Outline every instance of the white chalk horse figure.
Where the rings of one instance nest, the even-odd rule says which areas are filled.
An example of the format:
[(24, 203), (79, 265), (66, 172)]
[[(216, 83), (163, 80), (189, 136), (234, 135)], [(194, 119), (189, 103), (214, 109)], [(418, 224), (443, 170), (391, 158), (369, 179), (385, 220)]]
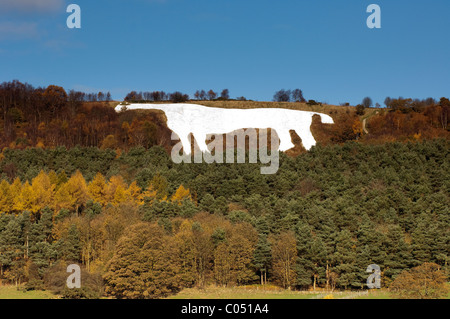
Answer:
[(185, 153), (190, 154), (191, 148), (188, 134), (192, 133), (199, 147), (202, 152), (209, 152), (206, 142), (207, 135), (216, 134), (226, 134), (241, 129), (251, 128), (258, 129), (270, 128), (276, 130), (278, 136), (280, 140), (279, 151), (285, 151), (296, 146), (291, 142), (290, 130), (294, 130), (301, 139), (304, 147), (308, 150), (317, 143), (311, 133), (310, 127), (312, 122), (312, 117), (316, 114), (320, 116), (322, 123), (333, 124), (333, 119), (328, 115), (320, 113), (279, 108), (265, 108), (243, 109), (220, 108), (210, 107), (194, 104), (188, 104), (178, 103), (174, 104), (138, 104), (118, 105), (115, 110), (120, 111), (124, 106), (128, 109), (147, 109), (160, 110), (164, 112), (167, 118), (167, 127), (179, 136)]

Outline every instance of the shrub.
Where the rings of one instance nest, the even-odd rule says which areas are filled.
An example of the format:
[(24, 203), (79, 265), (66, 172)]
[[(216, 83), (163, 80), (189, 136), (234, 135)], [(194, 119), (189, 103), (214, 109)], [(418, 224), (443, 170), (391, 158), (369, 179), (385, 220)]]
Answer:
[(315, 105), (319, 105), (319, 103), (314, 100), (308, 100), (307, 105), (311, 106)]
[(410, 270), (405, 270), (395, 279), (390, 288), (390, 289), (398, 298), (407, 299), (438, 299), (445, 298), (448, 292), (448, 288), (446, 285), (446, 275), (440, 268), (440, 266), (434, 263), (425, 263), (420, 266), (413, 268)]
[(359, 115), (364, 115), (365, 111), (365, 106), (360, 104), (356, 106), (356, 114)]
[(100, 298), (103, 294), (103, 280), (100, 274), (91, 273), (82, 268), (81, 271), (81, 288), (75, 288), (69, 289), (67, 286), (67, 277), (70, 275), (67, 271), (67, 266), (64, 262), (59, 262), (48, 269), (44, 276), (44, 288), (56, 294), (62, 295), (63, 298), (70, 299), (83, 299)]
[(62, 292), (62, 298), (65, 299), (97, 299), (101, 296), (96, 291), (88, 287), (76, 288), (70, 289), (66, 287), (65, 287)]
[(44, 285), (44, 284), (43, 280), (37, 279), (33, 279), (29, 281), (25, 284), (25, 287), (24, 287), (26, 291), (39, 290), (45, 290)]

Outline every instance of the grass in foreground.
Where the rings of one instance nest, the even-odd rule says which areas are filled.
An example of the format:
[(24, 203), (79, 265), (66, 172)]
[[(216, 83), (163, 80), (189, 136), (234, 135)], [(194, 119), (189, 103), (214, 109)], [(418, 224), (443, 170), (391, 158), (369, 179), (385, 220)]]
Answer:
[(203, 289), (193, 288), (185, 289), (176, 295), (170, 297), (167, 299), (333, 299), (352, 298), (361, 297), (360, 293), (350, 292), (328, 292), (322, 291), (318, 292), (304, 291), (293, 291), (280, 289), (276, 287), (270, 286), (266, 287), (266, 289), (260, 286), (245, 286), (241, 287), (226, 288), (214, 287), (208, 287)]
[[(269, 286), (264, 289), (260, 286), (243, 286), (241, 287), (226, 288), (214, 287), (208, 287), (203, 289), (195, 288), (188, 288), (175, 295), (169, 297), (166, 299), (395, 299), (390, 292), (384, 289), (378, 290), (371, 290), (367, 292), (336, 291), (332, 292), (321, 291), (316, 292), (308, 291), (296, 291), (284, 290), (274, 286)], [(0, 299), (59, 299), (57, 296), (48, 291), (34, 290), (36, 291), (26, 291), (17, 289), (17, 286), (0, 286)], [(450, 291), (446, 298), (450, 300)]]
[(26, 291), (18, 290), (16, 286), (11, 286), (7, 285), (9, 286), (0, 286), (0, 299), (55, 299), (58, 297), (48, 291), (34, 290), (36, 291)]

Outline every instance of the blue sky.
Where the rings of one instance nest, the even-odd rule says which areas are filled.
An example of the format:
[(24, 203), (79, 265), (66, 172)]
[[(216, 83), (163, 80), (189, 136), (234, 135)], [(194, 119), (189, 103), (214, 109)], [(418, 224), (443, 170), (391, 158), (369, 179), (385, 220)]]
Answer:
[[(178, 90), (192, 95), (198, 89), (220, 91), (228, 87), (231, 97), (243, 96), (260, 101), (271, 100), (275, 90), (301, 88), (306, 98), (336, 104), (343, 102), (358, 103), (367, 95), (382, 105), (386, 96), (420, 98), (450, 96), (450, 1), (446, 0), (314, 0), (70, 0), (0, 0), (0, 81), (19, 80), (37, 86), (60, 85), (65, 88), (87, 91), (110, 91), (115, 99), (121, 99), (131, 90), (145, 91), (162, 90), (169, 92)], [(70, 2), (80, 5), (82, 12), (82, 28), (77, 30), (66, 28), (66, 7)], [(382, 12), (382, 28), (375, 30), (366, 27), (366, 7), (372, 3), (380, 5)]]

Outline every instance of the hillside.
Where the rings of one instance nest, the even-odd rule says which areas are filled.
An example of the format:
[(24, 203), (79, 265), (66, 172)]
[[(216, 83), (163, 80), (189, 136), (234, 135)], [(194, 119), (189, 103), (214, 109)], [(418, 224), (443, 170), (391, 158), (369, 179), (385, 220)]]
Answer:
[[(387, 143), (377, 145), (349, 142), (342, 145), (319, 146), (297, 157), (280, 156), (280, 170), (274, 175), (260, 175), (258, 164), (174, 164), (161, 147), (134, 148), (127, 152), (80, 147), (47, 149), (4, 150), (0, 164), (2, 179), (0, 186), (0, 248), (3, 271), (2, 282), (11, 284), (27, 282), (36, 289), (43, 286), (60, 294), (67, 293), (54, 282), (66, 274), (65, 264), (75, 262), (82, 265), (92, 293), (124, 298), (165, 297), (186, 288), (212, 285), (229, 286), (257, 284), (264, 280), (284, 288), (307, 289), (313, 287), (344, 289), (364, 289), (367, 277), (366, 267), (375, 262), (383, 271), (383, 287), (389, 287), (401, 271), (429, 262), (437, 264), (448, 275), (449, 176), (448, 139), (412, 143)], [(129, 277), (121, 270), (134, 269), (136, 276)], [(152, 260), (153, 268), (148, 268), (143, 260)], [(288, 259), (279, 251), (289, 251)], [(288, 274), (283, 265), (289, 265)]]
[[(383, 287), (391, 287), (405, 270), (421, 265), (436, 270), (438, 289), (448, 277), (449, 133), (447, 123), (449, 100), (423, 102), (401, 99), (392, 101), (390, 109), (364, 109), (344, 106), (244, 101), (189, 101), (207, 106), (230, 108), (281, 107), (325, 113), (334, 119), (334, 125), (323, 124), (314, 116), (311, 130), (318, 143), (308, 153), (304, 149), (297, 134), (291, 133), (295, 148), (281, 154), (277, 174), (263, 175), (258, 164), (175, 164), (169, 152), (174, 143), (163, 112), (151, 110), (113, 110), (118, 102), (102, 100), (89, 102), (83, 95), (54, 86), (41, 90), (13, 82), (0, 88), (0, 229), (1, 283), (17, 285), (25, 283), (26, 290), (45, 288), (68, 298), (83, 297), (152, 298), (167, 297), (187, 288), (218, 286), (239, 286), (269, 283), (285, 288), (300, 289), (365, 289), (367, 265), (375, 263), (381, 267)], [(65, 290), (66, 266), (71, 263), (81, 264), (86, 285), (82, 291)], [(122, 271), (136, 271), (132, 277)]]
[[(344, 136), (356, 137), (362, 133), (362, 124), (355, 112), (355, 108), (350, 106), (320, 105), (309, 105), (305, 103), (277, 102), (266, 102), (229, 100), (227, 101), (188, 101), (187, 103), (219, 108), (236, 108), (240, 109), (263, 108), (281, 108), (322, 113), (329, 115), (334, 119), (336, 125), (326, 125), (322, 124), (318, 116), (314, 116), (311, 131), (317, 142), (324, 145), (339, 141), (344, 141), (349, 138)], [(124, 113), (134, 113), (137, 117), (146, 118), (158, 124), (158, 131), (162, 135), (157, 139), (164, 142), (157, 143), (164, 147), (169, 151), (174, 144), (170, 139), (172, 135), (165, 124), (167, 120), (162, 111), (154, 110), (131, 110)], [(286, 153), (291, 156), (295, 156), (306, 151), (301, 143), (300, 137), (292, 129), (291, 134), (291, 139), (295, 146), (294, 148), (287, 151)], [(116, 102), (108, 105), (115, 107), (120, 103)], [(194, 139), (191, 140), (192, 147), (194, 147)]]
[[(171, 139), (171, 132), (166, 125), (166, 120), (162, 113), (157, 111), (131, 111), (116, 113), (113, 108), (119, 103), (109, 100), (110, 94), (77, 92), (72, 90), (67, 92), (61, 87), (52, 84), (46, 88), (35, 88), (29, 84), (13, 81), (0, 84), (0, 148), (17, 148), (22, 149), (30, 147), (52, 148), (62, 146), (69, 148), (78, 145), (127, 150), (133, 147), (140, 146), (147, 148), (156, 145), (163, 146), (168, 152), (174, 143)], [(265, 102), (234, 100), (189, 100), (189, 96), (176, 93), (169, 95), (165, 94), (164, 100), (159, 97), (157, 101), (172, 102), (169, 98), (179, 98), (184, 102), (224, 108), (284, 108), (317, 112), (329, 115), (334, 119), (335, 125), (322, 125), (317, 117), (313, 120), (311, 131), (318, 144), (326, 145), (354, 141), (373, 143), (382, 143), (388, 141), (412, 141), (449, 137), (448, 117), (450, 101), (444, 97), (439, 101), (433, 100), (389, 99), (390, 109), (380, 109), (330, 105), (313, 103)], [(288, 155), (297, 155), (305, 151), (301, 145), (299, 137), (291, 131), (291, 137), (296, 147), (288, 151)]]
[[(318, 116), (314, 116), (311, 131), (318, 144), (326, 145), (346, 142), (351, 140), (366, 143), (383, 143), (387, 141), (413, 141), (436, 138), (448, 138), (450, 134), (448, 128), (444, 128), (439, 124), (436, 113), (432, 106), (422, 112), (406, 112), (385, 108), (368, 108), (358, 115), (355, 106), (341, 106), (324, 104), (312, 105), (295, 102), (270, 102), (223, 100), (221, 101), (190, 101), (186, 103), (193, 103), (210, 107), (247, 109), (254, 108), (282, 108), (323, 113), (331, 116), (336, 124), (332, 125), (323, 125)], [(163, 135), (157, 139), (164, 142), (157, 143), (169, 150), (173, 144), (170, 140), (170, 132), (165, 124), (166, 120), (162, 111), (155, 110), (133, 110), (124, 113), (134, 113), (137, 117), (145, 118), (158, 123), (158, 130)], [(295, 147), (285, 152), (291, 157), (305, 152), (299, 137), (295, 132), (291, 130), (291, 138)], [(119, 102), (109, 104), (115, 107)]]

